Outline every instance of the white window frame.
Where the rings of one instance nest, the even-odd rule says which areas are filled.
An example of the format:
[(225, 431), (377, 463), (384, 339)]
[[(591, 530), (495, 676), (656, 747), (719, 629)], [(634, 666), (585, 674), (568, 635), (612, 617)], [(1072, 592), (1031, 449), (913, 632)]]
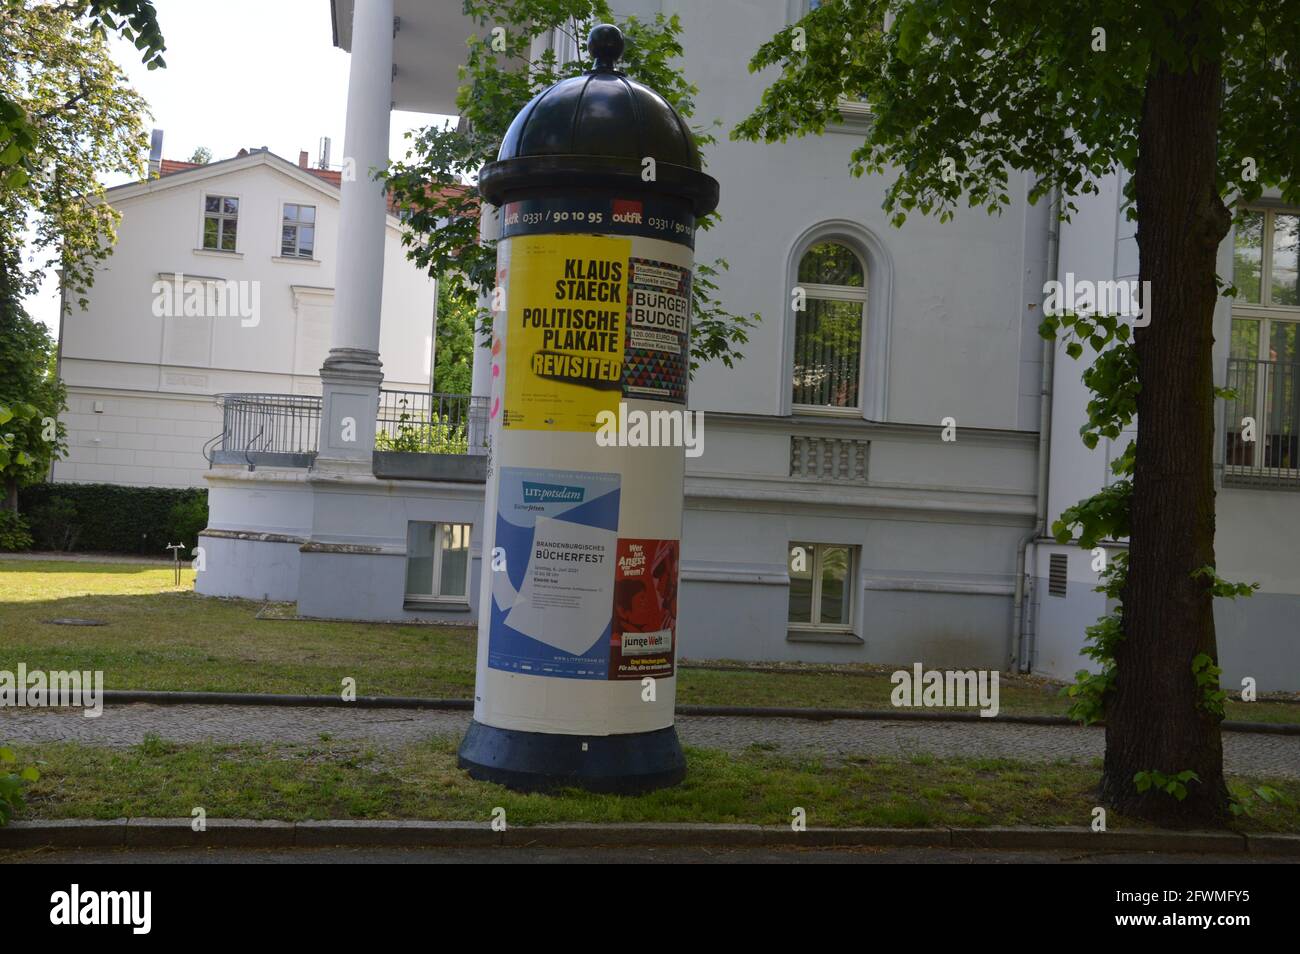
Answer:
[[(787, 601), (787, 628), (793, 632), (840, 633), (853, 633), (855, 616), (858, 604), (857, 595), (857, 572), (859, 561), (859, 549), (856, 545), (831, 542), (816, 542), (795, 540), (787, 544), (786, 553), (787, 569), (793, 547), (804, 546), (812, 549), (812, 561), (811, 570), (813, 583), (809, 616), (812, 621), (798, 621), (790, 619), (789, 605)], [(837, 548), (846, 550), (848, 554), (848, 563), (845, 576), (845, 586), (850, 595), (844, 623), (821, 623), (822, 573), (824, 552), (826, 548)]]
[[(1275, 220), (1277, 215), (1300, 216), (1300, 209), (1268, 206), (1248, 206), (1242, 211), (1264, 215), (1264, 226), (1261, 234), (1260, 287), (1260, 303), (1240, 301), (1234, 298), (1232, 304), (1234, 316), (1247, 317), (1292, 316), (1292, 321), (1300, 317), (1300, 306), (1272, 304), (1272, 275)], [(1235, 273), (1235, 236), (1234, 232), (1234, 269)]]
[[(1273, 323), (1278, 322), (1294, 325), (1300, 322), (1300, 308), (1272, 308), (1270, 314), (1260, 314), (1256, 308), (1253, 313), (1243, 312), (1234, 307), (1231, 316), (1233, 322), (1240, 320), (1260, 322), (1260, 326), (1256, 354), (1245, 359), (1269, 363), (1269, 343), (1272, 337)], [(1246, 357), (1241, 355), (1232, 355), (1230, 350), (1229, 357)]]
[[(434, 526), (434, 547), (429, 594), (404, 592), (405, 602), (450, 603), (468, 604), (470, 590), (472, 559), (469, 555), (473, 529), (472, 524), (447, 521), (408, 521), (408, 542), (411, 525)], [(465, 528), (467, 557), (465, 571), (464, 595), (444, 595), (440, 593), (444, 549), (442, 544), (444, 527), (461, 526)], [(409, 553), (403, 568), (409, 578)]]
[[(795, 266), (796, 283), (805, 291), (805, 304), (815, 300), (860, 302), (860, 320), (859, 351), (857, 373), (856, 403), (852, 405), (814, 405), (795, 403), (793, 381), (794, 361), (797, 355), (797, 325), (800, 312), (792, 318), (795, 326), (790, 366), (790, 400), (792, 411), (798, 413), (862, 417), (866, 379), (865, 358), (868, 345), (868, 314), (870, 271), (864, 256), (849, 243), (826, 237), (811, 244), (804, 250)], [(857, 287), (798, 282), (798, 269), (804, 257), (819, 244), (838, 244), (855, 256), (862, 270), (863, 286)]]
[[(890, 332), (892, 324), (893, 297), (892, 290), (894, 267), (888, 246), (858, 222), (840, 219), (823, 221), (808, 227), (792, 239), (787, 249), (783, 288), (773, 288), (773, 295), (779, 294), (785, 305), (779, 372), (784, 383), (779, 393), (781, 415), (802, 414), (863, 419), (878, 422), (887, 422), (890, 369)], [(796, 321), (791, 305), (791, 289), (801, 284), (798, 279), (799, 264), (809, 249), (826, 240), (847, 245), (865, 265), (866, 305), (861, 353), (859, 392), (860, 410), (794, 405), (792, 383)], [(774, 286), (780, 271), (774, 269)]]
[[(243, 214), (244, 204), (241, 194), (227, 192), (202, 192), (199, 237), (197, 249), (206, 252), (215, 252), (227, 254), (238, 254), (242, 230), (239, 224)], [(207, 202), (209, 198), (232, 199), (238, 203), (239, 210), (233, 216), (225, 212), (209, 213), (207, 209)], [(232, 219), (235, 223), (236, 240), (234, 249), (223, 249), (221, 240), (224, 234), (224, 222)], [(213, 247), (206, 246), (206, 220), (210, 215), (218, 218), (217, 246)]]
[[(1261, 234), (1260, 283), (1258, 304), (1232, 299), (1229, 320), (1229, 359), (1242, 356), (1233, 355), (1231, 350), (1232, 326), (1237, 320), (1250, 320), (1258, 323), (1257, 347), (1254, 357), (1244, 359), (1259, 362), (1270, 362), (1269, 349), (1274, 321), (1300, 325), (1300, 306), (1272, 304), (1272, 275), (1275, 215), (1300, 215), (1300, 209), (1269, 206), (1247, 206), (1243, 211), (1264, 215), (1264, 222)], [(1228, 464), (1225, 460), (1225, 472), (1232, 475), (1264, 473), (1271, 476), (1290, 476), (1298, 473), (1296, 468), (1266, 468), (1261, 466)], [(1263, 387), (1255, 387), (1255, 406), (1252, 411), (1256, 421), (1261, 423), (1267, 420), (1267, 395)], [(1235, 273), (1235, 232), (1233, 253)], [(1257, 444), (1256, 454), (1262, 453)]]
[[(279, 229), (277, 233), (277, 257), (284, 259), (299, 261), (315, 261), (316, 240), (319, 236), (318, 220), (319, 210), (316, 205), (295, 201), (283, 201), (280, 206), (280, 216)], [(314, 238), (310, 255), (304, 256), (299, 253), (301, 249), (299, 228), (304, 224), (300, 220), (290, 223), (285, 217), (287, 207), (292, 205), (299, 209), (310, 208), (313, 212), (313, 220), (310, 224), (313, 229)], [(285, 254), (283, 240), (283, 229), (290, 224), (294, 226), (294, 254)]]

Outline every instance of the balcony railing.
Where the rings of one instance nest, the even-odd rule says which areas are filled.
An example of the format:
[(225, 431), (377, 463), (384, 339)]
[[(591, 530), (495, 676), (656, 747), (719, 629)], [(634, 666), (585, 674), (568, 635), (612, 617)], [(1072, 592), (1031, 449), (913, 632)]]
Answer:
[(423, 392), (383, 390), (380, 395), (376, 429), (376, 449), (386, 451), (443, 454), (478, 454), (486, 451), (487, 397)]
[(1229, 359), (1226, 385), (1235, 395), (1225, 400), (1223, 429), (1226, 439), (1224, 466), (1224, 485), (1267, 486), (1300, 489), (1300, 364), (1242, 359)]
[[(253, 393), (218, 394), (217, 401), (223, 416), (223, 432), (211, 441), (209, 459), (214, 464), (239, 464), (249, 466), (310, 467), (317, 454), (322, 400), (321, 396)], [(486, 449), (487, 401), (485, 397), (384, 389), (380, 392), (376, 415), (376, 451), (442, 455), (484, 454)]]
[(223, 429), (213, 448), (210, 459), (212, 463), (297, 467), (309, 467), (317, 452), (321, 403), (320, 396), (279, 394), (237, 393), (217, 395), (217, 401), (223, 412)]

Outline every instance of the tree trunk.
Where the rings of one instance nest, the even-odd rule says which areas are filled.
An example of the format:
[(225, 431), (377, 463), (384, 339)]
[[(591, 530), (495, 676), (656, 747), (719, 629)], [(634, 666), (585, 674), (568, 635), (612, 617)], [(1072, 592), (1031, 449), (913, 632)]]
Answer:
[[(1204, 709), (1192, 662), (1201, 653), (1217, 660), (1210, 579), (1192, 577), (1199, 568), (1214, 565), (1213, 384), (1212, 370), (1213, 314), (1218, 296), (1215, 280), (1217, 250), (1230, 225), (1230, 215), (1216, 189), (1216, 158), (1221, 89), (1220, 64), (1202, 59), (1198, 68), (1175, 72), (1154, 63), (1147, 77), (1135, 178), (1141, 280), (1151, 282), (1150, 325), (1135, 332), (1140, 387), (1128, 573), (1123, 595), (1123, 638), (1115, 653), (1116, 681), (1106, 709), (1106, 751), (1102, 798), (1115, 809), (1165, 826), (1219, 826), (1229, 817), (1219, 719)], [(1192, 769), (1200, 781), (1188, 781), (1185, 801), (1153, 788), (1139, 795), (1133, 776), (1155, 769), (1169, 776)], [(1171, 34), (1188, 50), (1196, 43), (1190, 18), (1206, 15), (1196, 4), (1186, 20), (1169, 24)]]

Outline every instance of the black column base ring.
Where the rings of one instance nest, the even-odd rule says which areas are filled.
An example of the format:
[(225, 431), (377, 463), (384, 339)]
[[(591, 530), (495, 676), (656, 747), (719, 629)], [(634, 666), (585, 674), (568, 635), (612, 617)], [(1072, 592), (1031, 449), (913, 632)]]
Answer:
[(497, 783), (516, 790), (529, 792), (550, 791), (570, 787), (597, 793), (638, 794), (678, 784), (686, 777), (685, 758), (674, 726), (642, 733), (593, 736), (532, 732), (492, 727), (473, 720), (460, 746), (457, 764), (473, 778)]

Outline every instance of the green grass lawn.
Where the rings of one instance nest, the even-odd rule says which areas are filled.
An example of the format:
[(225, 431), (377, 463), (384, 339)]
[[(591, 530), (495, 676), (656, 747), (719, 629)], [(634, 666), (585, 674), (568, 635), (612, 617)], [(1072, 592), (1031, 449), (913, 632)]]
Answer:
[[(488, 819), (494, 806), (505, 806), (510, 823), (668, 821), (788, 824), (792, 807), (804, 807), (811, 826), (1086, 825), (1097, 800), (1098, 765), (997, 760), (790, 758), (755, 747), (740, 755), (690, 748), (687, 782), (673, 789), (634, 798), (569, 792), (551, 796), (523, 795), (470, 779), (455, 767), (455, 740), (439, 739), (393, 751), (324, 738), (317, 744), (175, 744), (153, 740), (125, 750), (68, 743), (15, 746), (20, 765), (35, 764), (43, 775), (28, 791), (26, 818), (188, 817), (197, 805), (214, 817), (301, 819), (356, 818)], [(343, 677), (354, 677), (360, 694), (471, 697), (476, 633), (471, 628), (259, 620), (260, 603), (197, 597), (188, 571), (177, 589), (171, 569), (140, 565), (0, 561), (0, 669), (102, 669), (108, 688), (338, 693)], [(683, 666), (678, 696), (682, 703), (888, 708), (889, 673), (858, 665), (776, 673)], [(1282, 792), (1286, 803), (1256, 806), (1242, 828), (1300, 832), (1300, 780), (1232, 779), (1234, 791), (1242, 795), (1264, 783)], [(1035, 680), (1007, 679), (1000, 692), (1003, 712), (1059, 713), (1065, 709), (1052, 687)], [(1230, 717), (1300, 721), (1300, 705), (1230, 703)], [(55, 617), (89, 617), (109, 623), (98, 627), (60, 627), (47, 622)]]
[[(171, 568), (142, 565), (0, 560), (0, 669), (13, 671), (21, 661), (31, 670), (103, 670), (107, 689), (337, 694), (345, 677), (355, 678), (358, 694), (470, 698), (473, 692), (476, 636), (471, 628), (257, 619), (260, 603), (202, 597), (193, 593), (193, 572), (183, 571), (181, 587), (175, 587)], [(684, 704), (888, 709), (891, 686), (888, 669), (855, 665), (763, 672), (737, 667), (722, 671), (687, 662), (679, 669), (678, 702)], [(1064, 714), (1066, 706), (1055, 687), (1040, 680), (1003, 676), (1000, 686), (1001, 713)], [(1300, 722), (1300, 704), (1228, 702), (1228, 718), (1247, 721)], [(61, 617), (99, 618), (109, 625), (94, 627), (53, 626), (48, 620)]]
[[(492, 784), (473, 781), (456, 767), (456, 739), (438, 738), (396, 751), (373, 750), (360, 743), (324, 740), (314, 745), (261, 745), (175, 744), (152, 739), (126, 750), (63, 743), (15, 747), (19, 765), (35, 764), (43, 774), (27, 791), (26, 819), (146, 817), (189, 817), (196, 806), (212, 817), (282, 819), (368, 819), (489, 820), (494, 807), (505, 807), (508, 824), (658, 822), (789, 824), (793, 807), (804, 807), (809, 827), (895, 827), (1037, 825), (1088, 825), (1097, 799), (1099, 764), (1029, 763), (998, 759), (938, 760), (930, 757), (839, 759), (781, 757), (754, 747), (740, 755), (688, 748), (688, 774), (682, 786), (634, 797), (567, 792), (552, 795), (520, 794)], [(1268, 781), (1287, 801), (1255, 807), (1235, 824), (1242, 830), (1300, 832), (1300, 780)], [(1232, 779), (1234, 793), (1245, 794), (1261, 780)], [(1134, 827), (1111, 812), (1107, 828)]]
[[(20, 660), (30, 669), (103, 670), (106, 688), (124, 689), (338, 694), (344, 677), (356, 678), (358, 695), (473, 696), (476, 635), (473, 629), (256, 619), (259, 603), (203, 597), (193, 593), (193, 571), (183, 571), (181, 588), (173, 586), (173, 570), (141, 565), (0, 561), (0, 669), (13, 670)], [(105, 620), (109, 625), (93, 627), (57, 626), (47, 621), (61, 616)]]

